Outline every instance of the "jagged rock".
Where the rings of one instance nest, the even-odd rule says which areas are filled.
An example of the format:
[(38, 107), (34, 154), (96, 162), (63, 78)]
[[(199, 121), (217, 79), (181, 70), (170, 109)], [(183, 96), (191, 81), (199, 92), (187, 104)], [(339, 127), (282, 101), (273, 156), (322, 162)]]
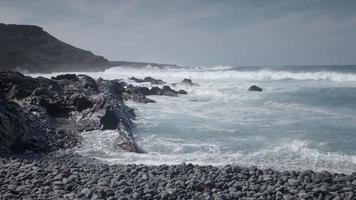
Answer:
[(178, 91), (178, 94), (183, 94), (184, 95), (188, 94), (186, 91), (181, 89), (181, 90)]
[(124, 95), (124, 99), (127, 100), (131, 99), (133, 101), (139, 103), (155, 103), (155, 101), (149, 98), (148, 98), (142, 94), (134, 94), (136, 93), (132, 94), (126, 93)]
[(178, 92), (172, 89), (168, 86), (164, 86), (160, 92), (160, 95), (169, 96), (177, 96)]
[(195, 83), (190, 79), (188, 79), (184, 78), (180, 84), (182, 85), (191, 86), (199, 86), (199, 84)]
[(11, 73), (5, 72), (0, 72), (0, 88), (7, 96), (8, 97), (12, 99), (21, 99), (23, 98), (31, 95), (33, 91), (39, 87), (39, 83), (35, 80), (29, 77), (26, 77), (20, 73), (16, 72)]
[(151, 94), (151, 90), (145, 87), (136, 87), (132, 85), (128, 85), (124, 94), (123, 95), (124, 99), (127, 100), (131, 99), (132, 100), (135, 102), (142, 103), (155, 103), (155, 101), (146, 97), (146, 95), (150, 95)]
[(161, 89), (158, 87), (152, 87), (151, 90), (151, 95), (160, 95)]
[[(33, 117), (42, 121), (49, 128), (60, 130), (64, 133), (69, 133), (87, 130), (108, 129), (118, 131), (119, 138), (116, 143), (126, 145), (116, 145), (127, 148), (123, 150), (138, 150), (137, 146), (131, 133), (132, 120), (135, 116), (133, 110), (124, 104), (124, 96), (125, 88), (116, 80), (112, 81), (100, 79), (96, 81), (89, 76), (70, 74), (61, 75), (47, 79), (42, 77), (38, 78), (34, 78), (28, 77), (16, 72), (2, 72), (0, 75), (0, 92), (1, 96), (9, 101), (16, 99), (24, 110), (32, 114)], [(17, 88), (15, 93), (13, 88)]]
[(251, 85), (253, 86), (249, 87), (248, 91), (252, 91), (261, 92), (263, 91), (263, 89), (255, 85)]
[[(71, 133), (66, 133), (61, 130), (56, 130), (48, 128), (46, 123), (40, 120), (40, 119), (28, 112), (18, 105), (5, 99), (0, 99), (0, 153), (22, 153), (27, 151), (38, 152), (47, 152), (61, 148), (72, 147), (77, 144), (79, 138)], [(68, 140), (63, 140), (63, 138), (67, 138)]]
[(164, 86), (162, 89), (158, 87), (153, 87), (150, 89), (146, 87), (142, 87), (138, 86), (128, 85), (126, 89), (126, 91), (124, 95), (125, 100), (131, 99), (132, 100), (136, 102), (145, 103), (154, 103), (155, 101), (146, 97), (146, 96), (153, 95), (173, 96), (178, 96), (178, 94), (187, 94), (187, 92), (183, 90), (177, 91), (176, 91), (172, 89), (168, 86)]
[(162, 85), (160, 84), (165, 84), (166, 82), (162, 80), (158, 79), (155, 79), (151, 77), (145, 77), (144, 79), (140, 79), (135, 77), (133, 77), (129, 78), (129, 79), (134, 81), (138, 83), (146, 82), (150, 82), (151, 84)]
[(55, 77), (50, 78), (52, 79), (57, 80), (62, 80), (64, 79), (72, 81), (79, 81), (78, 77), (74, 74), (62, 74), (64, 75), (59, 75)]
[(112, 130), (117, 128), (119, 121), (119, 120), (118, 116), (117, 116), (115, 111), (110, 110), (106, 110), (105, 115), (100, 118), (100, 122), (103, 130)]
[(40, 127), (41, 124), (39, 120), (36, 121), (36, 118), (32, 118), (29, 114), (23, 111), (20, 106), (6, 100), (0, 100), (0, 153), (23, 152), (27, 150), (36, 151), (43, 151), (47, 149), (51, 148), (49, 142), (46, 138), (46, 131)]

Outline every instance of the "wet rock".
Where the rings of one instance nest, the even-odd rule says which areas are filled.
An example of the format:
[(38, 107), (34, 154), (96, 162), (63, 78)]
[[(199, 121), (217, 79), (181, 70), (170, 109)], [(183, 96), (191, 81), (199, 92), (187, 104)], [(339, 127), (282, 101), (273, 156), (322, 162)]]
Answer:
[(100, 122), (103, 130), (111, 130), (116, 129), (118, 128), (119, 120), (119, 119), (115, 111), (110, 110), (106, 110), (105, 114), (104, 116), (100, 118)]
[(145, 77), (143, 80), (143, 81), (152, 83), (153, 84), (159, 85), (163, 84), (167, 83), (166, 82), (159, 79), (155, 79), (151, 77)]
[(199, 84), (195, 83), (190, 79), (184, 78), (180, 84), (182, 85), (191, 86), (199, 86)]
[(0, 99), (0, 153), (21, 152), (29, 151), (40, 152), (46, 152), (49, 150), (53, 150), (55, 147), (50, 144), (50, 140), (48, 131), (43, 123), (38, 119), (34, 117), (30, 114), (24, 111), (21, 107), (14, 103), (8, 101), (4, 99)]
[(78, 75), (72, 74), (62, 74), (64, 75), (59, 75), (55, 77), (51, 77), (51, 79), (58, 80), (64, 80), (77, 81), (79, 80), (77, 76)]
[(134, 81), (138, 83), (146, 82), (150, 82), (151, 84), (162, 85), (160, 84), (165, 84), (166, 82), (162, 80), (158, 79), (155, 79), (151, 77), (145, 77), (144, 79), (140, 79), (133, 76), (134, 77), (129, 78), (129, 79)]
[(168, 86), (164, 86), (160, 92), (160, 95), (169, 96), (177, 96), (178, 94), (178, 92), (172, 89)]
[[(122, 143), (135, 142), (131, 133), (132, 120), (135, 116), (132, 109), (127, 107), (124, 103), (124, 94), (125, 88), (116, 80), (111, 81), (100, 79), (96, 81), (90, 77), (85, 75), (65, 74), (47, 79), (42, 77), (36, 78), (31, 78), (15, 72), (0, 72), (1, 85), (0, 90), (1, 98), (11, 103), (15, 98), (19, 102), (17, 110), (23, 110), (17, 118), (12, 115), (1, 116), (5, 119), (0, 122), (7, 122), (6, 130), (2, 130), (9, 136), (16, 131), (16, 137), (10, 137), (4, 143), (3, 150), (7, 152), (11, 152), (11, 147), (17, 146), (19, 150), (53, 149), (39, 146), (36, 141), (48, 138), (54, 138), (59, 135), (56, 139), (52, 139), (48, 142), (55, 146), (60, 143), (66, 147), (76, 144), (69, 140), (78, 141), (73, 133), (87, 130), (104, 129), (117, 130), (121, 134), (126, 135), (121, 139), (128, 139)], [(23, 145), (14, 145), (15, 141), (21, 140), (22, 135), (31, 135), (34, 131), (39, 134), (33, 134), (35, 137), (33, 144), (24, 145), (24, 142), (17, 142)], [(143, 97), (140, 97), (146, 102), (153, 102)], [(15, 124), (23, 124), (18, 128), (14, 127)], [(32, 121), (31, 123), (24, 123), (21, 121)], [(2, 103), (4, 110), (7, 103)], [(38, 142), (45, 145), (45, 142)], [(138, 146), (135, 144), (128, 146)], [(14, 113), (18, 112), (13, 110)]]
[(263, 90), (263, 89), (255, 85), (251, 85), (253, 86), (249, 87), (248, 91), (262, 92)]
[(90, 195), (92, 191), (88, 188), (83, 188), (80, 192), (78, 196), (80, 198), (84, 197), (89, 198)]
[(178, 94), (185, 94), (187, 93), (183, 90), (178, 91), (174, 90), (168, 86), (163, 86), (163, 88), (162, 89), (158, 87), (153, 87), (150, 89), (146, 87), (142, 87), (138, 86), (128, 85), (126, 89), (126, 91), (123, 96), (125, 100), (130, 100), (130, 99), (136, 102), (143, 103), (155, 103), (155, 101), (146, 97), (146, 96), (153, 95), (173, 96), (178, 96)]
[(178, 94), (183, 94), (184, 95), (188, 94), (186, 91), (181, 89), (181, 90), (178, 91)]

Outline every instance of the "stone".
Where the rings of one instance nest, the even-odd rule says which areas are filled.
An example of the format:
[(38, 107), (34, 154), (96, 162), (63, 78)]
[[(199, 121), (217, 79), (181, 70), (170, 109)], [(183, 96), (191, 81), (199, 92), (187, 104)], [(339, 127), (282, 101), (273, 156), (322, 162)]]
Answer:
[(178, 91), (178, 94), (183, 94), (184, 95), (188, 94), (186, 91), (181, 89), (181, 90)]
[(19, 186), (17, 186), (15, 190), (15, 191), (19, 193), (24, 192), (27, 188), (27, 186), (23, 185)]
[(253, 86), (249, 87), (248, 91), (261, 92), (263, 91), (263, 89), (255, 85), (251, 85)]
[(84, 197), (89, 198), (92, 191), (88, 188), (83, 188), (80, 192), (78, 196), (80, 198)]
[(191, 86), (199, 86), (199, 84), (195, 83), (190, 79), (184, 78), (180, 84), (182, 85)]
[(291, 178), (289, 180), (288, 178), (288, 182), (291, 186), (295, 186), (299, 184), (299, 181), (295, 179)]

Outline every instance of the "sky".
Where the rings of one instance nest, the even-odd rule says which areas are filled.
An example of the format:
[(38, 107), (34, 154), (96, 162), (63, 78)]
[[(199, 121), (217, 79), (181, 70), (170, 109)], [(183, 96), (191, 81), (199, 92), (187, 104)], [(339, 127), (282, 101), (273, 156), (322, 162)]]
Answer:
[(65, 42), (103, 56), (111, 60), (141, 61), (184, 65), (203, 66), (228, 65), (233, 66), (260, 65), (264, 66), (279, 65), (321, 65), (356, 64), (356, 0), (350, 0), (124, 0), (21, 0), (0, 0), (0, 23), (14, 24), (31, 24), (40, 26), (57, 38)]

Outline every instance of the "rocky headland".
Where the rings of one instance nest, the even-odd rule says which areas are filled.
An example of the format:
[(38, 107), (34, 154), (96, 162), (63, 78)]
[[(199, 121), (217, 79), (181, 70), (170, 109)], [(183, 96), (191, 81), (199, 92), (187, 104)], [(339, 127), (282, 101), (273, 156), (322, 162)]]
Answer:
[[(356, 199), (356, 173), (346, 175), (337, 173), (305, 171), (277, 171), (270, 169), (260, 169), (255, 167), (225, 166), (216, 167), (187, 164), (150, 166), (142, 165), (108, 165), (100, 161), (78, 155), (71, 150), (81, 143), (80, 132), (95, 130), (112, 130), (117, 132), (117, 138), (112, 138), (118, 151), (130, 151), (136, 153), (145, 153), (137, 144), (131, 131), (134, 126), (135, 111), (124, 103), (127, 99), (142, 103), (155, 103), (148, 95), (165, 95), (174, 98), (187, 93), (183, 90), (175, 91), (167, 82), (150, 77), (130, 79), (136, 82), (151, 82), (152, 88), (135, 86), (122, 80), (114, 80), (94, 79), (86, 75), (64, 74), (49, 79), (41, 77), (33, 78), (17, 72), (0, 72), (0, 199)], [(195, 87), (199, 85), (186, 78), (180, 84)]]
[(81, 49), (61, 41), (47, 32), (41, 27), (34, 25), (26, 25), (8, 24), (0, 23), (0, 71), (10, 70), (15, 71), (20, 71), (34, 73), (69, 72), (74, 72), (103, 71), (111, 67), (118, 66), (143, 67), (148, 65), (156, 67), (168, 66), (173, 67), (177, 67), (176, 65), (168, 64), (162, 64), (142, 62), (114, 61), (110, 61), (103, 57), (96, 55), (89, 51)]
[(20, 70), (32, 72), (38, 72), (45, 73), (59, 71), (95, 71), (104, 70), (109, 67), (109, 61), (103, 57), (95, 55), (89, 51), (83, 50), (63, 42), (54, 37), (45, 31), (40, 27), (31, 25), (0, 24), (0, 69), (5, 70)]

